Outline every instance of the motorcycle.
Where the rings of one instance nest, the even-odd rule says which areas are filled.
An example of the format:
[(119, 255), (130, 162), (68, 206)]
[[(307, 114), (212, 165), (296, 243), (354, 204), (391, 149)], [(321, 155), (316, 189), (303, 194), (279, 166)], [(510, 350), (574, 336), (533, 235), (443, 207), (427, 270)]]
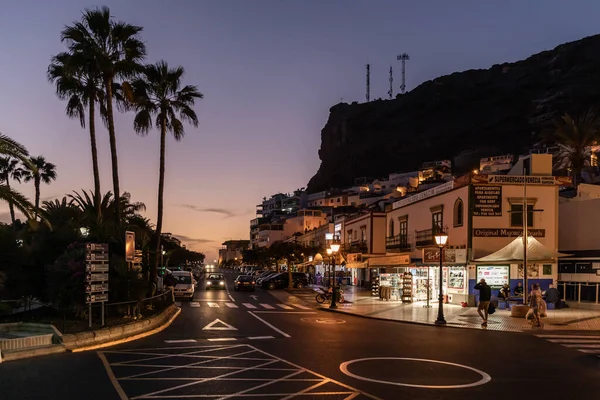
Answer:
[[(326, 291), (322, 289), (322, 293), (317, 294), (316, 296), (316, 300), (319, 304), (323, 304), (326, 301), (330, 301), (333, 294), (333, 292)], [(344, 299), (343, 292), (341, 288), (339, 288), (340, 297), (339, 298), (339, 303), (343, 303), (345, 301)]]

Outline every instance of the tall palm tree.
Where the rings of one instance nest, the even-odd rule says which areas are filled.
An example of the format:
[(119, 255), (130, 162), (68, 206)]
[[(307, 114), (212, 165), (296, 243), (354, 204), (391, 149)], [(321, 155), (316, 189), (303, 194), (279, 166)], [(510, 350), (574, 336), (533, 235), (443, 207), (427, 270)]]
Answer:
[[(27, 149), (21, 144), (7, 136), (1, 133), (0, 134), (0, 155), (11, 157), (18, 159), (30, 168), (35, 170), (35, 166), (31, 163)], [(6, 201), (24, 214), (26, 218), (30, 219), (33, 207), (26, 197), (12, 189), (8, 184), (0, 184), (0, 200)]]
[[(133, 93), (133, 106), (136, 110), (136, 115), (134, 119), (134, 128), (140, 135), (146, 135), (153, 126), (153, 120), (156, 128), (160, 129), (160, 153), (158, 199), (158, 212), (156, 228), (155, 254), (159, 254), (163, 220), (163, 203), (164, 185), (166, 136), (168, 130), (178, 142), (182, 139), (185, 133), (182, 121), (190, 122), (194, 127), (198, 127), (198, 118), (192, 107), (195, 103), (195, 99), (204, 97), (194, 85), (188, 85), (181, 87), (181, 81), (185, 72), (183, 67), (170, 68), (165, 61), (160, 61), (155, 64), (147, 65), (139, 78), (133, 81), (131, 85)], [(155, 257), (151, 278), (156, 279), (160, 257)]]
[(24, 170), (22, 175), (25, 182), (33, 181), (35, 189), (35, 217), (36, 219), (39, 213), (41, 183), (49, 184), (57, 178), (56, 167), (55, 165), (46, 161), (45, 157), (41, 156), (31, 157), (30, 159), (35, 168), (29, 168), (25, 165), (26, 169)]
[(555, 156), (555, 169), (571, 169), (572, 173), (574, 187), (577, 188), (581, 180), (581, 173), (584, 167), (589, 166), (591, 159), (592, 151), (592, 147), (595, 146), (600, 138), (600, 118), (593, 110), (589, 110), (578, 117), (574, 118), (570, 114), (565, 114), (556, 125), (555, 138), (559, 147), (559, 151)]
[(96, 103), (100, 103), (102, 112), (104, 102), (100, 76), (92, 60), (83, 58), (84, 54), (71, 54), (63, 52), (53, 57), (48, 69), (48, 79), (55, 84), (57, 96), (62, 100), (67, 100), (66, 113), (69, 117), (79, 119), (81, 127), (85, 129), (85, 109), (88, 108), (88, 123), (91, 146), (94, 183), (94, 198), (96, 206), (99, 210), (101, 198), (98, 154), (96, 141), (95, 118)]
[[(19, 160), (9, 157), (0, 157), (0, 182), (4, 181), (4, 183), (10, 191), (10, 181), (14, 180), (21, 184), (21, 180), (24, 170), (20, 167)], [(9, 200), (8, 202), (11, 219), (11, 223), (14, 225), (16, 220), (15, 215), (15, 211), (13, 201)]]
[[(101, 78), (106, 98), (106, 121), (108, 126), (112, 166), (113, 189), (115, 198), (120, 198), (120, 191), (116, 139), (113, 106), (115, 79), (126, 79), (131, 77), (141, 70), (141, 63), (145, 57), (146, 51), (145, 45), (139, 38), (139, 34), (144, 28), (113, 20), (108, 7), (102, 7), (93, 9), (86, 9), (80, 21), (74, 23), (63, 30), (61, 34), (61, 40), (67, 43), (68, 52), (94, 68)], [(121, 222), (120, 205), (118, 200), (115, 204), (116, 220)]]

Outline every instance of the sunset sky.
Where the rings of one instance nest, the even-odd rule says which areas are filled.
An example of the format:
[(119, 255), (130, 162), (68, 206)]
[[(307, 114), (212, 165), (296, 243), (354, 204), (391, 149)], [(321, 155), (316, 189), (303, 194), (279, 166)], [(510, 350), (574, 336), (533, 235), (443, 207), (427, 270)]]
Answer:
[[(58, 166), (58, 181), (42, 187), (42, 200), (60, 198), (70, 191), (93, 188), (89, 133), (64, 114), (65, 103), (56, 98), (53, 87), (45, 78), (50, 57), (64, 49), (60, 41), (60, 30), (80, 17), (83, 8), (107, 4), (117, 19), (145, 27), (142, 36), (147, 45), (149, 63), (162, 59), (186, 69), (185, 84), (196, 84), (205, 97), (196, 104), (199, 128), (188, 127), (183, 142), (167, 142), (167, 161), (164, 232), (171, 232), (194, 250), (203, 251), (211, 261), (224, 240), (249, 237), (249, 222), (263, 196), (303, 188), (319, 166), (320, 131), (327, 120), (329, 107), (340, 101), (365, 101), (365, 63), (371, 62), (371, 98), (387, 97), (389, 65), (395, 67), (395, 93), (400, 85), (400, 65), (395, 56), (406, 51), (411, 57), (407, 69), (407, 90), (438, 76), (469, 69), (486, 68), (505, 61), (515, 61), (556, 45), (598, 33), (600, 2), (560, 0), (484, 2), (480, 1), (286, 0), (186, 0), (138, 0), (93, 2), (71, 0), (3, 2), (0, 19), (0, 131), (25, 144), (33, 155), (43, 155)], [(115, 118), (122, 189), (131, 193), (133, 201), (144, 201), (148, 208), (146, 215), (155, 221), (158, 172), (158, 134), (154, 131), (146, 137), (138, 137), (132, 129), (132, 114), (118, 114)], [(105, 127), (98, 123), (102, 192), (112, 190), (108, 135)], [(9, 221), (8, 206), (0, 202), (0, 221)], [(33, 199), (33, 184), (16, 188)]]

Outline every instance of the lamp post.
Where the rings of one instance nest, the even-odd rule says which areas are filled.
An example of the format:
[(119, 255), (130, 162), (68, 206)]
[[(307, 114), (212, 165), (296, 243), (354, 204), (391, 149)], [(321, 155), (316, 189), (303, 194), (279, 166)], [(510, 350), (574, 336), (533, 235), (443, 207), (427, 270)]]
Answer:
[(435, 240), (440, 249), (439, 257), (440, 261), (439, 282), (439, 299), (438, 314), (437, 318), (435, 322), (436, 325), (445, 325), (446, 321), (444, 317), (443, 306), (443, 249), (446, 244), (448, 239), (448, 235), (442, 232), (440, 232), (435, 235)]
[(338, 241), (334, 239), (330, 244), (327, 252), (332, 255), (332, 261), (333, 283), (333, 293), (331, 301), (330, 309), (337, 309), (336, 300), (337, 295), (336, 291), (336, 287), (335, 264), (335, 254), (339, 251), (340, 245)]

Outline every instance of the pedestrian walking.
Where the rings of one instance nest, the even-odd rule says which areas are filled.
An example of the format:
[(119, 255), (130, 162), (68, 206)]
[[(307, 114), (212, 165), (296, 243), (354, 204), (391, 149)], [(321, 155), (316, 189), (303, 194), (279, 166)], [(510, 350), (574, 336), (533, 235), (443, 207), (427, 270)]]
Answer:
[(542, 307), (543, 307), (542, 303), (543, 299), (542, 300), (542, 295), (539, 284), (532, 285), (532, 290), (529, 296), (529, 301), (532, 311), (533, 318), (533, 322), (535, 326), (541, 326), (540, 321), (540, 312)]
[(488, 311), (491, 298), (491, 287), (486, 283), (485, 279), (482, 278), (478, 284), (474, 288), (479, 291), (479, 302), (477, 312), (481, 317), (483, 321), (481, 325), (486, 328), (488, 320)]

